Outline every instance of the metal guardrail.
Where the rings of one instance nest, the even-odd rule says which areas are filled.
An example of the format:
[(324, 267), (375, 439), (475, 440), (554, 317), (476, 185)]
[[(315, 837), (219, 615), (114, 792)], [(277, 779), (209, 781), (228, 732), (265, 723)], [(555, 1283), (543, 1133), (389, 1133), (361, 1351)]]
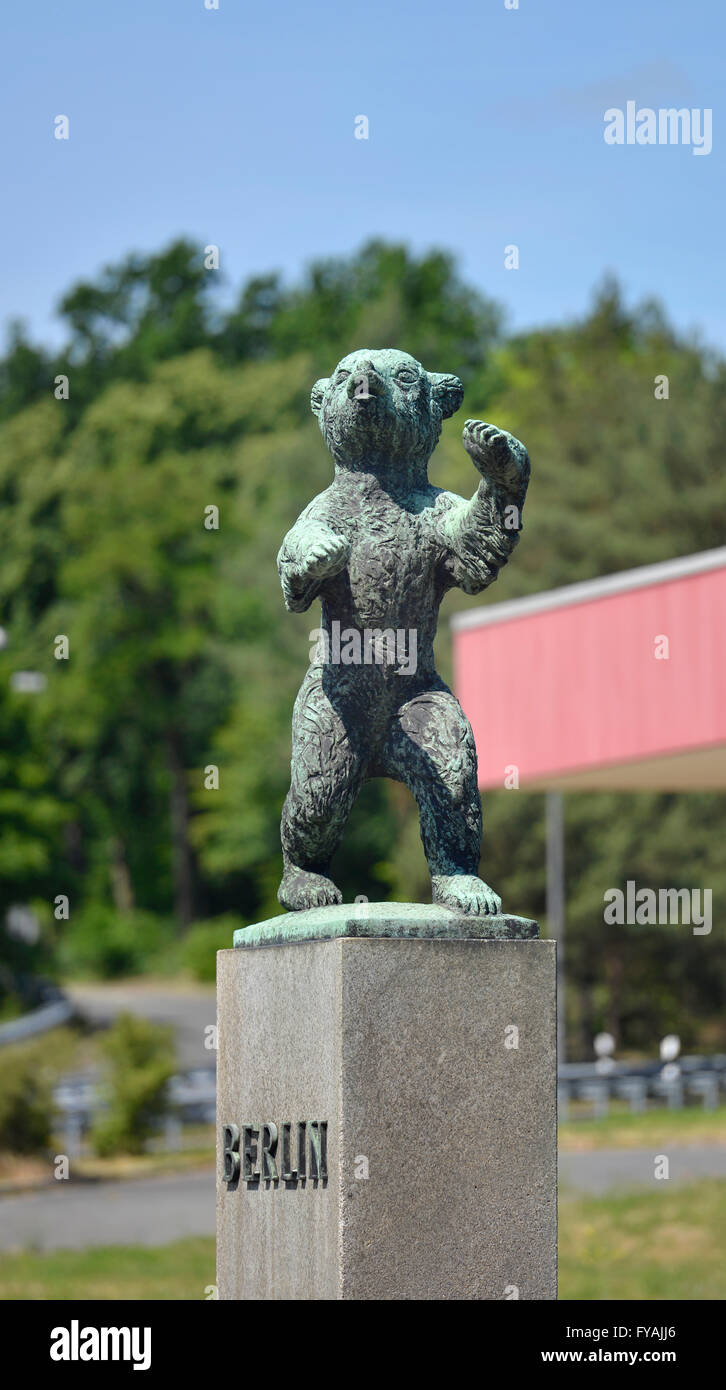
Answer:
[[(171, 1107), (160, 1126), (167, 1148), (177, 1148), (180, 1143), (183, 1124), (214, 1124), (216, 1116), (216, 1073), (214, 1068), (201, 1068), (175, 1075), (169, 1083), (169, 1097)], [(69, 1156), (78, 1156), (82, 1151), (84, 1133), (89, 1129), (94, 1115), (104, 1107), (103, 1087), (95, 1080), (87, 1076), (68, 1076), (54, 1089), (53, 1098), (59, 1117), (64, 1152)]]
[[(606, 1076), (614, 1077), (639, 1076), (647, 1077), (659, 1074), (664, 1066), (662, 1060), (655, 1059), (632, 1062), (610, 1062), (606, 1070), (596, 1062), (564, 1063), (558, 1067), (558, 1080), (568, 1082), (584, 1079), (602, 1079)], [(709, 1056), (684, 1056), (680, 1058), (678, 1064), (682, 1072), (713, 1071), (726, 1076), (726, 1054), (716, 1054)]]
[[(689, 1103), (700, 1103), (703, 1109), (715, 1109), (726, 1094), (726, 1054), (709, 1057), (683, 1057), (674, 1072), (664, 1070), (662, 1062), (612, 1063), (606, 1072), (593, 1063), (566, 1063), (558, 1069), (558, 1106), (561, 1119), (590, 1116), (598, 1118), (606, 1116), (612, 1099), (626, 1100), (632, 1113), (642, 1113), (650, 1100), (670, 1108), (680, 1108)], [(191, 1070), (174, 1076), (169, 1085), (170, 1112), (164, 1123), (165, 1136), (172, 1146), (178, 1142), (182, 1125), (214, 1123), (216, 1108), (216, 1076), (214, 1067)], [(93, 1116), (103, 1106), (103, 1094), (98, 1082), (85, 1075), (66, 1077), (54, 1090), (54, 1100), (61, 1117), (61, 1128), (67, 1139), (68, 1151), (76, 1152)], [(571, 1114), (570, 1106), (573, 1101), (588, 1103)]]
[[(188, 1123), (204, 1123), (214, 1119), (216, 1104), (216, 1076), (214, 1068), (201, 1068), (174, 1075), (169, 1084), (169, 1099), (174, 1110)], [(64, 1078), (56, 1087), (53, 1094), (56, 1107), (63, 1114), (77, 1114), (87, 1121), (103, 1105), (103, 1090), (101, 1085), (91, 1077), (78, 1075)]]
[(0, 1046), (26, 1040), (69, 1022), (76, 1012), (70, 1000), (58, 999), (0, 1025)]
[(588, 1102), (590, 1118), (603, 1118), (608, 1114), (611, 1098), (628, 1100), (631, 1113), (642, 1113), (646, 1108), (649, 1097), (671, 1109), (682, 1109), (690, 1100), (699, 1101), (704, 1110), (716, 1109), (722, 1095), (726, 1093), (726, 1055), (721, 1054), (708, 1057), (682, 1057), (677, 1064), (663, 1065), (662, 1061), (634, 1063), (585, 1063), (563, 1064), (558, 1070), (558, 1111), (561, 1120), (584, 1117), (581, 1107), (574, 1115), (570, 1108), (572, 1100)]
[[(558, 1108), (560, 1119), (607, 1116), (612, 1100), (626, 1100), (632, 1113), (643, 1113), (649, 1101), (675, 1109), (699, 1102), (704, 1110), (715, 1109), (726, 1094), (726, 1053), (709, 1056), (686, 1056), (664, 1065), (662, 1059), (622, 1062), (603, 1054), (595, 1061), (560, 1064), (558, 1071)], [(169, 1088), (170, 1108), (163, 1124), (166, 1141), (172, 1148), (178, 1145), (184, 1124), (215, 1123), (216, 1081), (214, 1066), (180, 1073), (172, 1078)], [(83, 1074), (64, 1078), (53, 1091), (67, 1153), (78, 1154), (94, 1114), (104, 1106), (103, 1093), (97, 1081)], [(25, 1015), (0, 1025), (0, 1045), (23, 1041), (71, 1021), (76, 1011), (71, 1001), (60, 994)]]

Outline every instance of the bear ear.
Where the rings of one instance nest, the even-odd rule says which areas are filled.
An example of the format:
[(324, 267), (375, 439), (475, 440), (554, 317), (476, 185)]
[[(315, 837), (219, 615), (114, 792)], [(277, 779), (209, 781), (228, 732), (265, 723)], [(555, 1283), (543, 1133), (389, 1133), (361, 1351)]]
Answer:
[(310, 400), (311, 409), (314, 415), (319, 416), (322, 407), (324, 392), (329, 382), (329, 378), (322, 378), (317, 381), (312, 388)]
[(462, 403), (464, 395), (464, 387), (459, 378), (454, 375), (435, 373), (429, 373), (432, 395), (439, 407), (444, 418), (448, 418), (458, 410)]

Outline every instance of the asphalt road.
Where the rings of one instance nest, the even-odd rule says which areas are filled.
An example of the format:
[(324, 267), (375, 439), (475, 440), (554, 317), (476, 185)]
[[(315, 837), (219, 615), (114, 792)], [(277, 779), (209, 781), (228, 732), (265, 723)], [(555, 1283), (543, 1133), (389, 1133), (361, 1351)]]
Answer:
[(110, 1024), (120, 1012), (127, 1011), (157, 1022), (173, 1026), (177, 1044), (179, 1070), (214, 1066), (216, 1052), (205, 1047), (205, 1029), (216, 1023), (215, 985), (179, 985), (141, 982), (83, 983), (65, 987), (66, 994), (89, 1020), (101, 1024)]
[(654, 1188), (663, 1188), (667, 1182), (692, 1182), (707, 1177), (726, 1178), (726, 1146), (667, 1146), (663, 1151), (668, 1160), (668, 1179), (655, 1178), (657, 1152), (653, 1149), (596, 1150), (585, 1153), (560, 1153), (558, 1159), (559, 1184), (561, 1195), (571, 1191), (600, 1195), (606, 1192), (648, 1185)]
[(215, 1234), (215, 1182), (213, 1170), (164, 1177), (143, 1178), (114, 1182), (84, 1182), (56, 1181), (53, 1186), (31, 1193), (0, 1198), (0, 1248), (6, 1251), (31, 1248), (43, 1251), (107, 1245), (163, 1245), (186, 1236)]
[[(129, 1180), (124, 1182), (73, 1183), (62, 1181), (34, 1193), (0, 1197), (0, 1250), (31, 1248), (42, 1250), (121, 1244), (161, 1245), (189, 1235), (213, 1235), (215, 1227), (214, 1171), (208, 1169), (180, 1175)], [(599, 1195), (607, 1192), (648, 1186), (663, 1190), (665, 1183), (654, 1178), (654, 1153), (650, 1150), (632, 1149), (560, 1154), (560, 1193), (563, 1198), (580, 1193)], [(726, 1178), (726, 1146), (694, 1147), (669, 1149), (670, 1182), (696, 1181), (706, 1177)]]

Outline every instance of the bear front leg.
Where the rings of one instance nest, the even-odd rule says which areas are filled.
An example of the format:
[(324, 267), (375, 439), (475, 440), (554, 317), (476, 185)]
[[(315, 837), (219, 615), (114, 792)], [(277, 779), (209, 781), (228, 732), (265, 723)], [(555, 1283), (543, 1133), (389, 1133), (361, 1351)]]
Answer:
[(516, 437), (494, 425), (475, 420), (467, 420), (462, 435), (463, 445), (481, 475), (500, 490), (502, 495), (516, 504), (517, 500), (523, 503), (530, 477), (530, 463), (526, 448)]
[(286, 536), (277, 558), (277, 564), (286, 606), (289, 611), (301, 612), (306, 610), (317, 595), (324, 580), (337, 574), (346, 564), (350, 555), (350, 543), (324, 523), (305, 520), (301, 518)]
[(445, 562), (451, 580), (468, 593), (480, 592), (496, 579), (500, 569), (505, 565), (518, 541), (522, 523), (521, 517), (530, 475), (529, 457), (523, 444), (508, 432), (481, 421), (468, 420), (463, 431), (463, 445), (483, 478), (473, 498), (467, 502), (458, 498), (445, 514), (440, 528), (445, 550)]
[(477, 782), (477, 757), (471, 728), (455, 696), (442, 682), (439, 687), (417, 695), (400, 708), (392, 724), (384, 752), (384, 771), (408, 785), (419, 807), (421, 836), (432, 880), (432, 901), (456, 911), (480, 915), (500, 913), (502, 900), (477, 874), (482, 838), (481, 804)]
[(298, 695), (294, 709), (291, 784), (283, 809), (281, 827), (284, 871), (278, 894), (280, 905), (292, 910), (303, 910), (342, 902), (342, 895), (329, 874), (331, 859), (340, 841), (351, 809), (363, 781), (364, 761), (362, 753), (354, 748), (343, 723), (323, 688), (323, 675), (320, 668), (311, 668)]

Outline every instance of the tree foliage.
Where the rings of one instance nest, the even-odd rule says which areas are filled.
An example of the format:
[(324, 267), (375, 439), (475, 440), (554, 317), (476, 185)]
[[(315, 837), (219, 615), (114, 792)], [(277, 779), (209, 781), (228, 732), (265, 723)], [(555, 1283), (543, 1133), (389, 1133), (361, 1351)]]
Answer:
[[(229, 912), (251, 921), (273, 912), (280, 867), (279, 815), (287, 784), (292, 703), (307, 661), (314, 614), (285, 615), (274, 561), (283, 533), (330, 476), (331, 464), (308, 405), (310, 385), (355, 346), (403, 346), (434, 370), (457, 371), (466, 382), (466, 415), (493, 419), (526, 440), (534, 465), (522, 544), (491, 598), (503, 599), (723, 544), (725, 511), (720, 452), (726, 414), (726, 364), (674, 332), (658, 305), (626, 306), (614, 281), (605, 281), (582, 320), (507, 338), (499, 307), (461, 282), (451, 257), (373, 241), (351, 258), (321, 260), (291, 287), (274, 274), (250, 279), (227, 308), (199, 247), (180, 240), (156, 255), (134, 255), (70, 290), (59, 307), (69, 338), (56, 354), (30, 343), (21, 325), (13, 325), (0, 369), (0, 607), (8, 645), (0, 651), (0, 884), (4, 903), (45, 902), (49, 914), (58, 893), (89, 921), (175, 917), (178, 928)], [(640, 886), (707, 885), (724, 901), (723, 804), (715, 795), (568, 797), (568, 950), (572, 1039), (582, 1053), (597, 1027), (608, 1026), (630, 1047), (652, 1048), (658, 1031), (680, 1031), (689, 1045), (723, 1045), (723, 939), (691, 937), (683, 928), (605, 928), (603, 891), (634, 877)], [(402, 786), (369, 783), (355, 808), (335, 872), (346, 896), (427, 898), (429, 888), (412, 799)], [(486, 796), (484, 868), (509, 905), (544, 918), (543, 798), (521, 791)], [(466, 494), (476, 486), (455, 419), (447, 422), (431, 471), (434, 482)], [(25, 669), (45, 677), (46, 689), (34, 694), (10, 689), (10, 676)], [(442, 609), (439, 667), (449, 664), (445, 617), (471, 601), (454, 593)], [(54, 381), (67, 375), (71, 398), (55, 399)], [(654, 380), (669, 378), (669, 400), (655, 400)], [(68, 659), (55, 657), (60, 635), (68, 637)]]

